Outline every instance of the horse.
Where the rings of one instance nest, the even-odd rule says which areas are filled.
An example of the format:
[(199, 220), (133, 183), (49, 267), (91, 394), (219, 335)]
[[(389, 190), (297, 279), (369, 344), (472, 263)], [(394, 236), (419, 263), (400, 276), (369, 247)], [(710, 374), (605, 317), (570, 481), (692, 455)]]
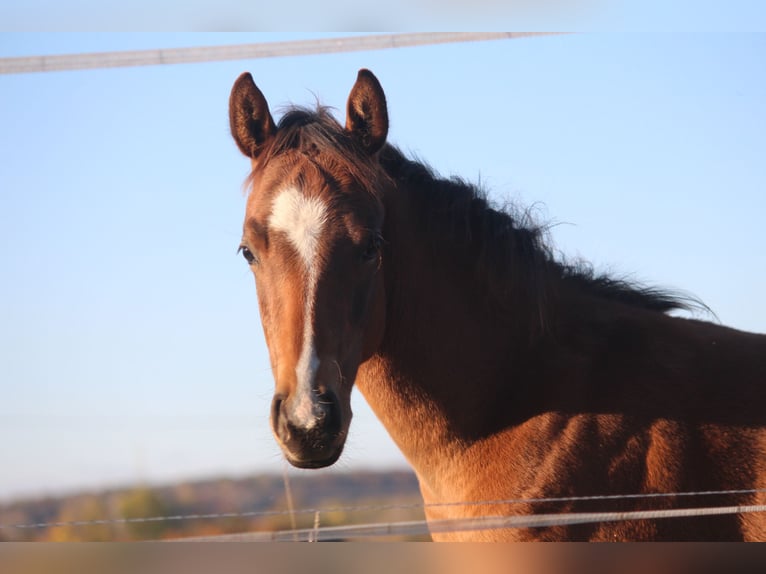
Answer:
[[(306, 469), (328, 467), (341, 457), (352, 416), (349, 397), (356, 386), (417, 474), (428, 523), (486, 516), (530, 516), (557, 513), (653, 511), (714, 505), (766, 505), (766, 335), (743, 332), (709, 321), (669, 314), (703, 304), (691, 296), (595, 272), (590, 264), (568, 262), (554, 252), (545, 229), (512, 209), (494, 207), (485, 190), (457, 178), (444, 179), (388, 142), (388, 110), (382, 85), (371, 71), (361, 69), (347, 99), (344, 126), (324, 107), (290, 107), (276, 123), (264, 96), (247, 72), (234, 82), (229, 101), (230, 128), (237, 147), (252, 163), (240, 251), (254, 274), (261, 321), (276, 386), (269, 417), (273, 434), (289, 464)], [(766, 540), (766, 514), (741, 511), (726, 515), (569, 524), (432, 532), (433, 540), (523, 541), (534, 540)]]

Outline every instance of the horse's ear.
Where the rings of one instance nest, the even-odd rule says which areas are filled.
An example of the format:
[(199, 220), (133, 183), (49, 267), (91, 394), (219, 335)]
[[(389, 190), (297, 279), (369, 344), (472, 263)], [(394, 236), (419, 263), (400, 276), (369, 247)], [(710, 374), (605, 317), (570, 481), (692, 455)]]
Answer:
[(234, 139), (242, 153), (254, 160), (263, 149), (263, 145), (276, 133), (276, 127), (265, 98), (254, 82), (251, 74), (246, 72), (239, 76), (232, 89), (229, 102), (229, 112), (231, 131)]
[(388, 130), (388, 118), (385, 94), (377, 78), (368, 69), (361, 69), (358, 74), (357, 80), (350, 93), (347, 104), (346, 128), (362, 145), (368, 153), (373, 154), (380, 150), (385, 143)]

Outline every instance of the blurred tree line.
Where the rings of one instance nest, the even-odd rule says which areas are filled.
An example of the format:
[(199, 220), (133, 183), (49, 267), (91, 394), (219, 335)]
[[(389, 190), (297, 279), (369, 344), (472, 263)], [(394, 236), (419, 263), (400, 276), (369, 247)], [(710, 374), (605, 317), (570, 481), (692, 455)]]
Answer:
[[(0, 506), (0, 541), (142, 541), (259, 531), (271, 531), (313, 527), (315, 512), (298, 512), (290, 514), (284, 478), (278, 475), (260, 475), (246, 478), (199, 481), (166, 486), (142, 486), (60, 497), (15, 501)], [(293, 510), (320, 509), (321, 526), (414, 520), (423, 520), (423, 512), (416, 478), (408, 471), (389, 472), (321, 473), (303, 473), (289, 478)], [(202, 517), (202, 515), (222, 514), (230, 516)], [(385, 510), (375, 509), (380, 506), (395, 506)], [(197, 518), (178, 518), (192, 515)]]

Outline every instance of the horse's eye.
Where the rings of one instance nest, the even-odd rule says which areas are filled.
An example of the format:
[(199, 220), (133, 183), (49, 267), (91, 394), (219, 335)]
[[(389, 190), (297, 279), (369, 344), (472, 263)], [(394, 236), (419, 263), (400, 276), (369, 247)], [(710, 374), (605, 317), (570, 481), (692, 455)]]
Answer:
[(247, 246), (241, 245), (238, 250), (238, 252), (241, 252), (243, 256), (249, 265), (252, 265), (256, 260), (255, 256), (250, 250)]
[(382, 239), (379, 234), (375, 234), (370, 237), (363, 253), (362, 254), (362, 259), (365, 261), (371, 261), (377, 258), (379, 255)]

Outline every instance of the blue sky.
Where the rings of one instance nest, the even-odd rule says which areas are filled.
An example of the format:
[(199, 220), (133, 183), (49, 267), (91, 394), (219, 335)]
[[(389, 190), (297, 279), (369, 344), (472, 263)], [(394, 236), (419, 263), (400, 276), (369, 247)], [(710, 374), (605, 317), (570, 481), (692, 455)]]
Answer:
[[(391, 142), (429, 162), (439, 173), (485, 182), (496, 201), (535, 205), (539, 219), (556, 223), (550, 234), (561, 253), (649, 282), (684, 289), (701, 297), (727, 326), (765, 332), (766, 174), (766, 34), (619, 34), (603, 33), (266, 60), (0, 76), (0, 263), (0, 433), (0, 498), (108, 485), (283, 470), (284, 464), (266, 424), (272, 384), (251, 274), (236, 252), (244, 208), (242, 185), (249, 168), (228, 134), (227, 98), (237, 74), (249, 69), (274, 110), (287, 103), (310, 104), (316, 98), (341, 110), (359, 67), (372, 68), (388, 93)], [(5, 34), (0, 37), (0, 57), (298, 39), (305, 34), (222, 34)], [(339, 469), (404, 466), (403, 460), (357, 393), (350, 440)]]

